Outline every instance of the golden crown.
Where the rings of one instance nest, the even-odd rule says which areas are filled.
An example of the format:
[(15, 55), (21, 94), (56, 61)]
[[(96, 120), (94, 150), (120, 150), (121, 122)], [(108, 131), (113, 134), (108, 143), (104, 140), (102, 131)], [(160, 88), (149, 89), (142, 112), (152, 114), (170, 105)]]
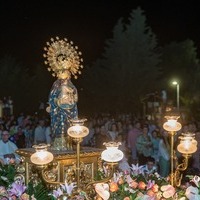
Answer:
[(69, 71), (76, 79), (77, 77), (76, 73), (81, 74), (81, 73), (79, 69), (84, 67), (82, 66), (83, 59), (79, 56), (83, 54), (82, 53), (77, 51), (78, 47), (77, 46), (73, 46), (73, 42), (69, 41), (65, 38), (61, 41), (58, 36), (56, 39), (51, 38), (51, 42), (47, 42), (47, 47), (43, 47), (46, 52), (46, 53), (42, 55), (46, 58), (45, 63), (45, 64), (50, 66), (49, 68), (48, 66), (48, 71), (52, 71), (52, 76), (57, 76), (59, 72)]

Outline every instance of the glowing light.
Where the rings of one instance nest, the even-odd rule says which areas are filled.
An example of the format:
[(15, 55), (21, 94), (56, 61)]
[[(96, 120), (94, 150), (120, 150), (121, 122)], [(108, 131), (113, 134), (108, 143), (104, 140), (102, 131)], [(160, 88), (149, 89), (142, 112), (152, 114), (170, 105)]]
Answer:
[(89, 129), (87, 127), (83, 126), (83, 124), (85, 120), (86, 119), (73, 119), (75, 120), (71, 120), (72, 125), (67, 131), (68, 135), (74, 138), (82, 138), (88, 135), (89, 133)]
[(52, 153), (48, 152), (47, 149), (47, 145), (45, 144), (42, 144), (38, 145), (34, 145), (33, 147), (35, 148), (36, 152), (31, 155), (30, 159), (33, 164), (40, 165), (44, 165), (50, 163), (53, 159), (54, 158)]
[(109, 143), (104, 143), (104, 145), (105, 145), (107, 149), (102, 152), (101, 157), (101, 158), (107, 162), (118, 162), (123, 159), (123, 155), (124, 156), (122, 151), (118, 149), (118, 146), (122, 143), (111, 142), (107, 142)]
[(179, 83), (177, 81), (173, 81), (172, 83), (173, 85), (177, 85)]
[(179, 131), (181, 129), (182, 125), (178, 122), (177, 121), (179, 117), (180, 116), (165, 116), (165, 117), (167, 120), (168, 121), (164, 123), (163, 126), (164, 129), (170, 132), (171, 131)]
[(177, 148), (178, 151), (183, 154), (191, 154), (197, 151), (197, 142), (194, 138), (194, 135), (196, 134), (192, 133), (183, 133), (182, 136), (179, 137), (180, 141), (180, 143)]

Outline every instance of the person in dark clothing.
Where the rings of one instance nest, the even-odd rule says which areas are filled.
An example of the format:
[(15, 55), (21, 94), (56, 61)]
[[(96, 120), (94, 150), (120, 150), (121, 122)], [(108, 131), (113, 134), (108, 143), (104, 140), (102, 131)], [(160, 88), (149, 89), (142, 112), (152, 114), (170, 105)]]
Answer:
[(23, 131), (22, 127), (18, 127), (18, 130), (16, 134), (14, 135), (17, 147), (20, 148), (26, 148), (25, 136)]
[(104, 149), (106, 147), (102, 144), (105, 142), (109, 142), (109, 137), (108, 137), (106, 129), (104, 125), (103, 124), (100, 128), (99, 132), (97, 133), (95, 133), (95, 141), (96, 145), (94, 145), (98, 148)]

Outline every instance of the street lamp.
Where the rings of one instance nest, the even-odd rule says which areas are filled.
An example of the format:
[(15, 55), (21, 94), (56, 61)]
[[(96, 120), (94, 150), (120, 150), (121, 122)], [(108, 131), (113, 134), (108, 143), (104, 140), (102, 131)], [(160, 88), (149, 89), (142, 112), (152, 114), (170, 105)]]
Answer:
[(180, 93), (179, 90), (179, 83), (177, 81), (173, 81), (172, 84), (175, 85), (176, 85), (177, 89), (177, 108), (179, 111), (179, 103), (180, 99), (179, 94)]

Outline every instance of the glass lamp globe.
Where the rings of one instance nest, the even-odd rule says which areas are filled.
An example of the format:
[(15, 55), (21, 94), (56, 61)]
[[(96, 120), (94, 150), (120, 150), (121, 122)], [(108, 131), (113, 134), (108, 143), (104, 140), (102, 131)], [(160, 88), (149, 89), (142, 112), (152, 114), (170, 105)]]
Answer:
[(182, 136), (179, 137), (180, 141), (180, 143), (177, 147), (177, 149), (180, 153), (185, 154), (192, 154), (197, 151), (197, 142), (194, 137), (196, 135), (193, 133), (188, 132), (186, 133), (182, 133)]
[(189, 143), (187, 142), (189, 141), (185, 141), (181, 143), (177, 146), (177, 149), (180, 153), (185, 154), (192, 154), (196, 152), (197, 150), (197, 146), (193, 145)]
[(123, 159), (124, 154), (123, 153), (122, 151), (118, 149), (118, 148), (121, 143), (117, 142), (119, 143), (113, 142), (107, 142), (109, 143), (104, 143), (105, 147), (106, 145), (106, 150), (104, 150), (101, 154), (102, 161), (103, 160), (107, 162), (110, 162), (115, 163), (113, 162), (118, 162)]
[(47, 149), (48, 145), (44, 144), (40, 144), (38, 145), (34, 145), (33, 148), (35, 148), (36, 152), (31, 155), (30, 159), (33, 164), (40, 165), (44, 165), (50, 163), (53, 159), (54, 157), (52, 153), (47, 151)]
[(164, 129), (170, 132), (172, 131), (176, 131), (175, 132), (180, 130), (182, 127), (182, 125), (178, 122), (177, 121), (179, 117), (180, 116), (165, 116), (165, 117), (167, 120), (168, 121), (164, 123), (163, 126)]
[(86, 122), (86, 119), (74, 119), (72, 121), (71, 119), (72, 126), (70, 128), (69, 127), (67, 131), (68, 135), (72, 137), (73, 138), (81, 138), (86, 137), (89, 133), (89, 129), (87, 127), (83, 126), (85, 120)]

